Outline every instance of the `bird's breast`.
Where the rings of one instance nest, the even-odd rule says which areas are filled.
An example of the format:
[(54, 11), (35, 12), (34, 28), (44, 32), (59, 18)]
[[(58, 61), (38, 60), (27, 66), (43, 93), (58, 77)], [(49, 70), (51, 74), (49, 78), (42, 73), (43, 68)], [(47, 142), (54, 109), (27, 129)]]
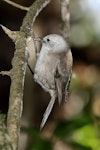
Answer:
[(36, 81), (37, 82), (43, 87), (46, 91), (50, 89), (55, 89), (55, 86), (54, 75), (58, 62), (59, 64), (59, 59), (55, 57), (52, 55), (44, 54), (46, 55), (40, 55), (38, 59), (37, 60), (34, 72), (34, 78)]

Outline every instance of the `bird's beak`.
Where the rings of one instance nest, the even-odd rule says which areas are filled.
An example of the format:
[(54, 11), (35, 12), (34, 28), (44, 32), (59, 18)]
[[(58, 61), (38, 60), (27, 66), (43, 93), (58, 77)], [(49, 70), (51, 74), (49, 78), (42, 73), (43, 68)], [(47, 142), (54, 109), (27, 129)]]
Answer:
[(39, 38), (34, 38), (34, 41), (37, 41), (43, 43), (44, 42), (42, 38), (38, 37)]

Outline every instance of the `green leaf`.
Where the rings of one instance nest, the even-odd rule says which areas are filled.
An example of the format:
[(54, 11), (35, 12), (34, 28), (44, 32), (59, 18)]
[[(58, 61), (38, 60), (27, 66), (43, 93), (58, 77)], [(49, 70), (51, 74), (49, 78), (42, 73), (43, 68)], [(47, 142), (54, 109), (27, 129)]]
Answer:
[(30, 127), (28, 128), (23, 127), (22, 130), (22, 132), (27, 133), (30, 135), (32, 140), (31, 143), (30, 147), (27, 149), (32, 150), (44, 150), (44, 149), (48, 150), (52, 150), (52, 143), (50, 141), (42, 139), (42, 137), (40, 135), (40, 131), (38, 131), (35, 129)]
[(87, 146), (84, 146), (80, 144), (75, 142), (71, 142), (70, 144), (72, 148), (73, 146), (74, 150), (92, 150), (92, 148)]
[(73, 135), (73, 140), (78, 143), (84, 146), (92, 147), (90, 148), (93, 150), (98, 150), (96, 149), (100, 150), (97, 148), (100, 148), (100, 140), (97, 134), (97, 130), (96, 127), (91, 124), (87, 124), (89, 125), (85, 125), (85, 126), (81, 128), (76, 130)]
[(48, 150), (52, 150), (52, 143), (48, 141), (40, 139), (33, 140), (33, 144), (32, 142), (31, 149), (29, 150), (46, 150), (44, 149)]
[(86, 125), (87, 124), (89, 124), (93, 122), (91, 118), (88, 114), (83, 114), (79, 116), (70, 121), (64, 121), (60, 122), (54, 132), (55, 135), (60, 137), (63, 138), (67, 137), (67, 136), (77, 129), (78, 129)]

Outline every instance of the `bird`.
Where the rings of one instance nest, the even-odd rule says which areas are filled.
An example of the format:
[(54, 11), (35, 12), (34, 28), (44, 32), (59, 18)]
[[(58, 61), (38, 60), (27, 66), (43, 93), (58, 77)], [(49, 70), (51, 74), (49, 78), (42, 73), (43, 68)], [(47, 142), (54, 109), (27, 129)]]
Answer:
[[(63, 100), (67, 101), (68, 97), (69, 88), (72, 75), (73, 58), (72, 55), (69, 45), (63, 37), (64, 36), (62, 36), (58, 34), (49, 34), (42, 38), (34, 38), (34, 42), (35, 41), (41, 42), (42, 46), (41, 47), (40, 53), (38, 54), (34, 70), (34, 79), (44, 90), (50, 94), (51, 98), (49, 103), (46, 109), (41, 122), (40, 129), (40, 130), (43, 129), (44, 126), (52, 110), (54, 104), (57, 98), (58, 100), (59, 106)], [(32, 73), (32, 71), (30, 67), (29, 65), (29, 67)]]

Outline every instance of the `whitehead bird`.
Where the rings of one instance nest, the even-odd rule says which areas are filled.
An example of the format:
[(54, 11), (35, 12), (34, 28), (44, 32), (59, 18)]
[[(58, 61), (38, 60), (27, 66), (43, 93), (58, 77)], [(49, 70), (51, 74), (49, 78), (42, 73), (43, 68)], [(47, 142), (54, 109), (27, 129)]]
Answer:
[(34, 40), (42, 43), (42, 46), (39, 55), (38, 55), (34, 71), (34, 78), (37, 83), (41, 85), (42, 88), (46, 91), (50, 93), (51, 99), (43, 116), (42, 122), (41, 123), (40, 128), (41, 130), (44, 126), (51, 112), (56, 99), (58, 99), (59, 105), (60, 105), (63, 99), (66, 101), (68, 97), (68, 92), (71, 78), (72, 72), (72, 67), (73, 63), (72, 54), (68, 45), (65, 40), (61, 35), (55, 34), (51, 34), (46, 36), (42, 39), (40, 38), (35, 38)]

